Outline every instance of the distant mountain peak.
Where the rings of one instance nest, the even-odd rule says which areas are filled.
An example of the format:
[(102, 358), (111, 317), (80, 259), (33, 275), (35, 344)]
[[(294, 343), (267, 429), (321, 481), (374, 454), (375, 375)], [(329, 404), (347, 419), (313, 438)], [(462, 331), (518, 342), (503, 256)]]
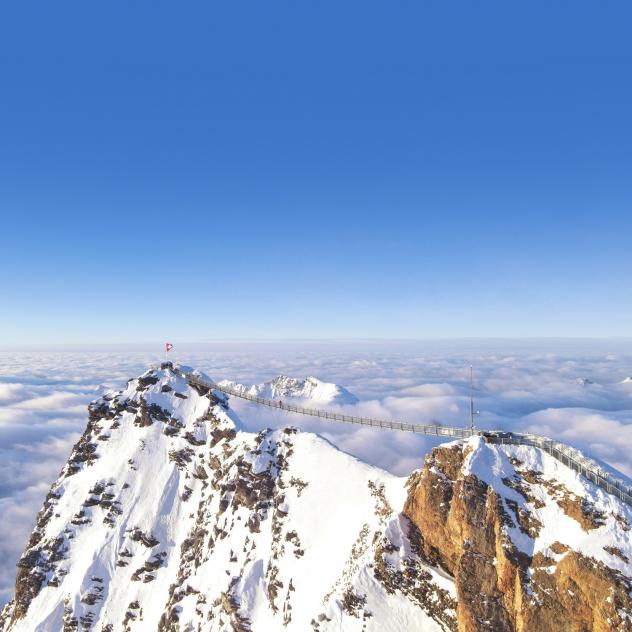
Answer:
[(301, 379), (280, 374), (271, 380), (260, 384), (246, 385), (226, 380), (218, 383), (222, 386), (228, 386), (238, 391), (251, 395), (265, 397), (271, 399), (289, 399), (317, 405), (339, 404), (337, 405), (354, 404), (358, 402), (358, 398), (343, 387), (334, 383), (324, 382), (315, 377), (311, 376)]

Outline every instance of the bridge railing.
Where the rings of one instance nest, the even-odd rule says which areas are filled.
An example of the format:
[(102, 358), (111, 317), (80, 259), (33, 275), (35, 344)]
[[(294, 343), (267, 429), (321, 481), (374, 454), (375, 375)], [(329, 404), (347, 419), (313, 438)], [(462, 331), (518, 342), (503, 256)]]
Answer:
[(220, 391), (226, 394), (241, 398), (269, 407), (289, 412), (340, 422), (383, 428), (428, 435), (465, 438), (473, 435), (469, 429), (431, 424), (414, 424), (393, 420), (386, 420), (350, 415), (319, 409), (310, 408), (245, 393), (243, 391), (202, 379), (197, 375), (180, 372), (186, 378), (202, 386)]
[(537, 447), (543, 450), (567, 466), (576, 471), (606, 491), (632, 506), (632, 489), (622, 481), (600, 467), (591, 460), (581, 455), (573, 447), (537, 435), (513, 434), (509, 437), (504, 433), (498, 433), (495, 437), (494, 433), (485, 433), (485, 438), (492, 443), (522, 445)]
[(464, 438), (479, 435), (491, 443), (533, 446), (542, 449), (556, 459), (582, 475), (606, 491), (632, 506), (632, 488), (624, 482), (570, 446), (538, 435), (497, 431), (478, 431), (467, 428), (446, 426), (435, 424), (412, 424), (404, 422), (349, 415), (325, 410), (309, 408), (252, 395), (227, 386), (222, 386), (212, 381), (203, 379), (199, 375), (186, 372), (174, 367), (174, 371), (186, 379), (203, 387), (212, 389), (262, 405), (281, 410), (334, 421), (422, 434), (431, 436)]

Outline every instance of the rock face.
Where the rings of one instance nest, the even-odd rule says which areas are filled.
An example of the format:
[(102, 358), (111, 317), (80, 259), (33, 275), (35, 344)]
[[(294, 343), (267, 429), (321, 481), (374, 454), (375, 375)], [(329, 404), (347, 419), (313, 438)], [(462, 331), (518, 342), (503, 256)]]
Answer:
[(419, 529), (423, 537), (423, 553), (427, 559), (435, 561), (455, 579), (458, 605), (457, 609), (458, 629), (467, 632), (484, 630), (530, 632), (632, 631), (632, 516), (629, 508), (596, 488), (547, 455), (531, 448), (488, 445), (478, 438), (466, 442), (436, 448), (427, 459), (424, 468), (412, 475), (408, 482), (409, 494), (403, 511)]

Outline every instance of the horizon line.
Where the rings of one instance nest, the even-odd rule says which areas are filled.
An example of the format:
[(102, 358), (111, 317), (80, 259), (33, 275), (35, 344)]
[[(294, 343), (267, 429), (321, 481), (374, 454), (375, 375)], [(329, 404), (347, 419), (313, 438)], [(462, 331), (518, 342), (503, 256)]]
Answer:
[[(172, 338), (167, 341), (174, 343), (174, 348), (190, 347), (198, 345), (239, 344), (319, 344), (325, 343), (380, 344), (425, 343), (510, 342), (619, 342), (632, 343), (632, 336), (571, 336), (547, 335), (545, 336), (466, 336), (413, 338), (415, 337), (360, 337), (356, 338), (346, 337), (314, 338), (264, 338), (248, 337), (222, 338), (180, 341)], [(99, 349), (114, 348), (129, 348), (148, 350), (155, 346), (157, 352), (163, 352), (166, 340), (137, 342), (121, 341), (95, 342), (47, 342), (41, 341), (29, 343), (0, 343), (0, 351), (33, 351), (47, 349), (76, 349), (95, 348)]]

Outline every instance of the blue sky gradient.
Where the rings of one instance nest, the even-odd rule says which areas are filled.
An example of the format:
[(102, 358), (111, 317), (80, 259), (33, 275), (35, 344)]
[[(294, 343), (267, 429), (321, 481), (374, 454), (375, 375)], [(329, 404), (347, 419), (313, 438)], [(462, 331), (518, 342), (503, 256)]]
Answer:
[(189, 341), (228, 338), (433, 338), (485, 336), (632, 336), (632, 82), (631, 4), (623, 2), (446, 3), (308, 2), (136, 2), (11, 3), (0, 8), (0, 213), (2, 218), (0, 344)]

